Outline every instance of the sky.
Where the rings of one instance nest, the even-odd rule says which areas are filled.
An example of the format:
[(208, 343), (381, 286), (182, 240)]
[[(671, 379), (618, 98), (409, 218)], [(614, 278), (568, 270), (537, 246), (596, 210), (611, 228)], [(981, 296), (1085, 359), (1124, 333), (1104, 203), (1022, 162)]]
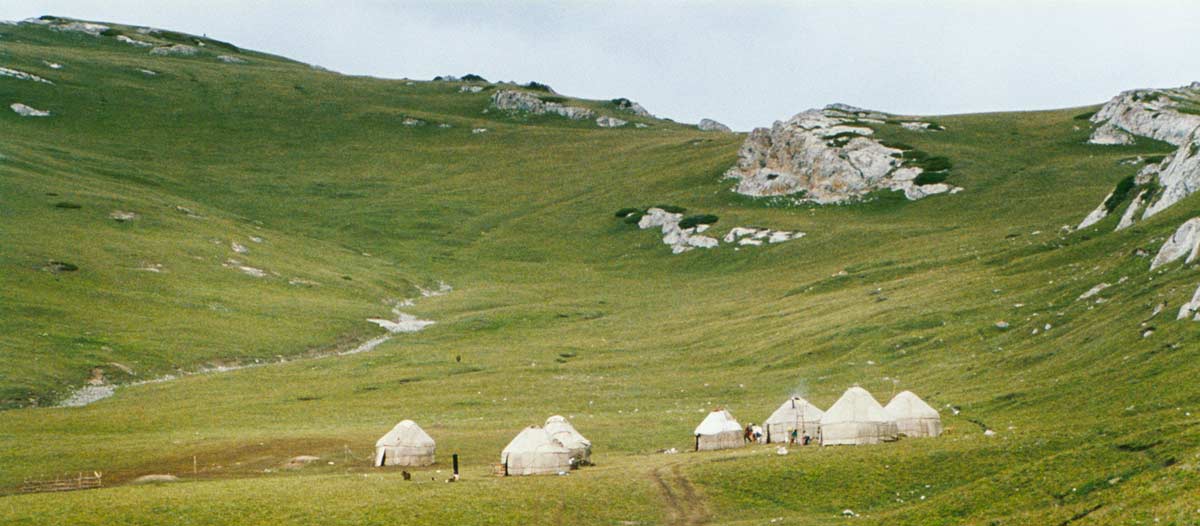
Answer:
[(2, 0), (0, 19), (21, 19), (45, 14), (150, 26), (200, 34), (350, 74), (394, 78), (428, 79), (438, 75), (476, 73), (490, 80), (540, 81), (569, 96), (599, 99), (630, 97), (657, 115), (687, 123), (710, 117), (743, 131), (836, 101), (894, 113), (922, 115), (1073, 107), (1103, 102), (1125, 88), (1182, 86), (1200, 78), (1200, 0), (981, 1), (704, 1), (424, 2), (365, 0), (60, 0)]

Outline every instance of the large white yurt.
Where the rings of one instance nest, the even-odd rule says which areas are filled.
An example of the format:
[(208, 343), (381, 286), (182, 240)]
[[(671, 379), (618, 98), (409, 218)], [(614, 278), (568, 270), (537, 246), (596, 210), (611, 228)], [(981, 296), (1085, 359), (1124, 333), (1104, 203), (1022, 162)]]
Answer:
[(412, 420), (403, 420), (376, 442), (375, 466), (425, 466), (433, 464), (435, 460), (435, 441)]
[(735, 448), (744, 446), (744, 430), (728, 411), (723, 409), (711, 411), (694, 431), (695, 439), (695, 447), (697, 451)]
[(903, 391), (895, 396), (885, 407), (885, 413), (896, 422), (899, 433), (909, 437), (935, 437), (940, 435), (942, 431), (942, 425), (939, 413), (915, 394), (909, 391)]
[(577, 465), (590, 464), (591, 442), (580, 433), (563, 417), (558, 414), (547, 419), (544, 428), (548, 433), (571, 451), (571, 455)]
[(881, 405), (863, 388), (856, 386), (847, 390), (838, 401), (825, 412), (820, 421), (821, 445), (850, 445), (873, 444), (897, 439), (897, 428), (895, 422), (889, 418)]
[(794, 397), (783, 403), (777, 410), (776, 409), (764, 423), (765, 433), (764, 439), (766, 443), (787, 443), (790, 439), (791, 431), (795, 430), (797, 434), (797, 439), (802, 439), (806, 435), (815, 439), (818, 435), (820, 420), (824, 412), (801, 397)]
[(571, 451), (544, 429), (537, 426), (530, 426), (519, 433), (502, 451), (501, 460), (506, 475), (524, 475), (557, 474), (571, 469)]

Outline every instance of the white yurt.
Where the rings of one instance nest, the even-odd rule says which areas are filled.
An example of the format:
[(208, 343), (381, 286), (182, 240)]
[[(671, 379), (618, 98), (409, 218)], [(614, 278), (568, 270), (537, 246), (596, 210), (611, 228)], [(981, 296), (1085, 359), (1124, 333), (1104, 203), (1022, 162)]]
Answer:
[(433, 464), (435, 460), (435, 441), (412, 420), (403, 420), (376, 442), (375, 466), (425, 466)]
[(501, 460), (505, 475), (524, 475), (555, 474), (571, 470), (571, 451), (544, 429), (537, 426), (530, 426), (519, 433), (502, 451)]
[(744, 443), (744, 430), (728, 411), (723, 409), (711, 411), (694, 431), (696, 451), (724, 449), (742, 447)]
[(838, 401), (825, 412), (820, 420), (820, 429), (821, 445), (849, 445), (872, 444), (897, 439), (897, 428), (895, 422), (889, 418), (881, 405), (863, 388), (856, 386), (847, 390)]
[(783, 403), (777, 410), (776, 409), (764, 423), (765, 431), (764, 439), (766, 443), (785, 443), (789, 442), (792, 429), (797, 431), (797, 439), (801, 439), (806, 435), (814, 439), (818, 436), (820, 420), (824, 412), (803, 398), (794, 397)]
[(563, 417), (558, 414), (547, 419), (544, 428), (548, 433), (571, 451), (571, 455), (577, 465), (590, 464), (591, 442), (581, 434)]
[(885, 407), (885, 413), (896, 422), (899, 433), (909, 437), (935, 437), (940, 435), (942, 431), (942, 425), (939, 413), (915, 394), (909, 391), (903, 391), (895, 396)]

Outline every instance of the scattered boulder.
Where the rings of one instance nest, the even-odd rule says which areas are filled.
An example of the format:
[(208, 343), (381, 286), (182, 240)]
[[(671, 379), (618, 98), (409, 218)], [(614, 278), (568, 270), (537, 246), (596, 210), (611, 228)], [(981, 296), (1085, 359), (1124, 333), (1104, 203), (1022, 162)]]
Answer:
[(119, 35), (115, 37), (117, 41), (127, 44), (139, 47), (151, 47), (155, 45), (153, 43), (135, 39), (129, 37), (125, 35)]
[(8, 77), (20, 80), (24, 80), (49, 84), (53, 84), (53, 82), (41, 77), (22, 71), (5, 67), (0, 67), (0, 77)]
[(222, 265), (228, 268), (235, 268), (250, 276), (258, 278), (266, 277), (267, 273), (265, 270), (244, 265), (239, 260), (229, 259)]
[(851, 107), (856, 113), (851, 117), (843, 107), (828, 107), (823, 110), (809, 110), (796, 115), (787, 121), (777, 121), (772, 128), (755, 128), (740, 149), (737, 164), (726, 172), (725, 176), (739, 181), (734, 190), (741, 194), (759, 197), (766, 196), (798, 195), (798, 200), (821, 204), (842, 203), (860, 198), (872, 191), (884, 189), (903, 191), (908, 199), (913, 200), (941, 193), (956, 193), (959, 189), (943, 183), (918, 184), (925, 169), (906, 164), (902, 147), (890, 147), (873, 138), (872, 128), (851, 125), (857, 122), (858, 114), (869, 115), (864, 111)]
[(996, 328), (1002, 330), (1007, 330), (1010, 326), (1009, 322), (1003, 321), (998, 321), (994, 324)]
[(126, 211), (119, 210), (115, 210), (110, 213), (110, 218), (119, 222), (126, 222), (135, 220), (139, 217), (137, 213)]
[(402, 125), (407, 126), (423, 126), (428, 123), (423, 120), (411, 117), (405, 117), (401, 122)]
[(147, 76), (156, 76), (159, 74), (156, 72), (151, 70), (145, 69), (139, 69), (137, 70)]
[(488, 128), (475, 128), (470, 132), (473, 134), (480, 134), (488, 132)]
[(624, 120), (609, 116), (601, 116), (596, 119), (596, 123), (598, 126), (607, 128), (624, 126), (629, 123)]
[(900, 125), (905, 129), (912, 131), (939, 131), (942, 129), (938, 126), (936, 126), (929, 122), (911, 121), (913, 122), (901, 122)]
[(1200, 321), (1200, 288), (1199, 286), (1190, 301), (1182, 305), (1178, 314), (1177, 319), (1186, 319), (1191, 316), (1194, 321)]
[(464, 93), (479, 93), (485, 88), (482, 86), (468, 85), (460, 86), (459, 92)]
[(150, 54), (160, 56), (194, 56), (199, 53), (199, 49), (192, 46), (181, 44), (173, 44), (173, 45), (154, 47), (150, 52)]
[(617, 109), (633, 114), (637, 116), (646, 117), (654, 117), (645, 108), (636, 102), (626, 98), (618, 98), (610, 101)]
[(43, 60), (43, 64), (52, 69), (57, 70), (63, 69), (64, 66), (61, 64), (49, 61)]
[(236, 253), (241, 254), (245, 254), (249, 253), (249, 249), (245, 246), (235, 241), (231, 241), (231, 249)]
[(734, 227), (723, 237), (723, 241), (727, 243), (736, 243), (742, 246), (758, 246), (763, 244), (764, 242), (773, 244), (800, 238), (806, 235), (804, 232), (793, 232), (776, 230), (761, 228), (739, 227)]
[(168, 483), (177, 482), (181, 479), (173, 475), (169, 474), (150, 474), (138, 477), (131, 482), (133, 484), (145, 484)]
[(1111, 285), (1107, 283), (1100, 283), (1090, 289), (1082, 294), (1077, 298), (1077, 301), (1080, 301), (1088, 299), (1094, 296), (1104, 290), (1110, 287)]
[(50, 111), (39, 110), (22, 103), (14, 103), (10, 105), (10, 109), (14, 112), (23, 117), (47, 117), (51, 115)]
[(492, 97), (492, 106), (503, 111), (514, 113), (525, 113), (538, 115), (547, 113), (559, 115), (574, 120), (590, 119), (596, 115), (592, 110), (573, 106), (567, 106), (557, 102), (548, 102), (531, 93), (512, 90), (499, 90)]
[(642, 229), (660, 228), (663, 242), (670, 246), (673, 254), (680, 254), (698, 248), (709, 249), (717, 247), (719, 243), (717, 239), (707, 236), (698, 235), (699, 226), (690, 228), (680, 228), (679, 223), (683, 218), (682, 213), (672, 213), (656, 207), (647, 210), (639, 219), (638, 227)]
[(712, 131), (730, 133), (732, 132), (731, 128), (713, 119), (702, 118), (697, 126), (698, 129), (702, 131)]
[(216, 57), (219, 61), (232, 64), (245, 64), (248, 62), (246, 60), (239, 57), (228, 55), (220, 55)]
[(1200, 252), (1200, 216), (1184, 222), (1167, 240), (1162, 246), (1150, 266), (1151, 271), (1161, 266), (1178, 260), (1186, 256), (1185, 263), (1190, 263), (1196, 260)]
[(289, 459), (282, 467), (286, 469), (299, 469), (309, 464), (320, 460), (320, 457), (309, 455), (301, 455)]

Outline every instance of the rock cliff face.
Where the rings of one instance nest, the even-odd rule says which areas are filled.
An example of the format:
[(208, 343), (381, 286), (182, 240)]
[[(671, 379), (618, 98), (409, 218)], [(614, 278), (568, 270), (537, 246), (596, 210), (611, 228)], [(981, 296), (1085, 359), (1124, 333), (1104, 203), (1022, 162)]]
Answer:
[[(1194, 83), (1189, 86), (1162, 90), (1134, 90), (1123, 92), (1103, 106), (1090, 120), (1098, 125), (1089, 141), (1094, 144), (1111, 145), (1132, 144), (1138, 136), (1162, 141), (1178, 146), (1176, 151), (1159, 162), (1149, 164), (1140, 171), (1134, 182), (1136, 191), (1126, 192), (1135, 196), (1127, 206), (1115, 230), (1121, 230), (1133, 225), (1139, 219), (1147, 219), (1200, 190), (1200, 113), (1200, 83)], [(1084, 228), (1104, 218), (1108, 212), (1104, 208), (1111, 195), (1079, 225)]]
[(1093, 133), (1090, 141), (1094, 144), (1133, 144), (1136, 135), (1154, 139), (1180, 146), (1188, 141), (1194, 131), (1200, 124), (1200, 115), (1180, 112), (1179, 108), (1200, 105), (1200, 83), (1194, 83), (1188, 87), (1160, 90), (1134, 90), (1123, 92), (1104, 105), (1090, 120), (1099, 126)]
[(847, 202), (861, 197), (874, 190), (889, 189), (904, 192), (907, 198), (913, 200), (936, 194), (956, 192), (960, 189), (941, 183), (920, 185), (915, 181), (925, 170), (905, 162), (905, 150), (887, 146), (873, 138), (874, 130), (860, 124), (867, 123), (882, 123), (884, 115), (844, 105), (832, 105), (822, 110), (810, 110), (796, 115), (786, 121), (778, 121), (770, 128), (758, 128), (753, 130), (739, 151), (738, 162), (724, 175), (739, 181), (734, 191), (749, 196), (774, 196), (803, 194), (798, 197), (806, 201), (823, 204)]
[(595, 117), (595, 113), (589, 109), (565, 105), (555, 102), (547, 102), (530, 93), (511, 90), (498, 90), (492, 97), (492, 105), (498, 109), (510, 112), (521, 112), (533, 114), (556, 114), (574, 120), (590, 119)]

